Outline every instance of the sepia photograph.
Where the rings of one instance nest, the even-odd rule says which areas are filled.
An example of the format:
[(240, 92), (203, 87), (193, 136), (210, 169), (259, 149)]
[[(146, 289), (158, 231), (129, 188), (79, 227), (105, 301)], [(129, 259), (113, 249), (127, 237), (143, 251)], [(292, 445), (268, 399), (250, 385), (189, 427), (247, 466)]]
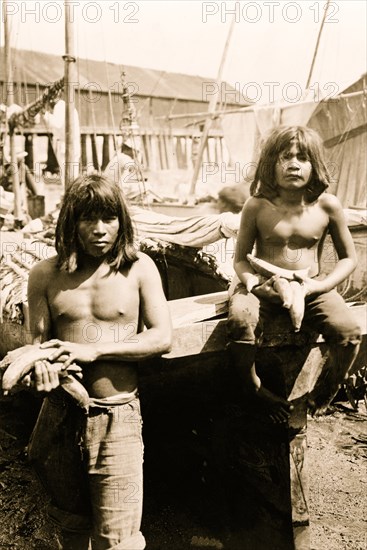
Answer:
[(363, 0), (230, 1), (172, 0), (0, 0), (0, 550), (367, 550), (367, 345), (367, 2)]

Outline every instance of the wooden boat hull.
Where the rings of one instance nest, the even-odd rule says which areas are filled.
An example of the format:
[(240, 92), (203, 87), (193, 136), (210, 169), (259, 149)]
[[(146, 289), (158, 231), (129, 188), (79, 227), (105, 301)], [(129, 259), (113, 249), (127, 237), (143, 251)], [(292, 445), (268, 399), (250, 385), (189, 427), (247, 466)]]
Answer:
[[(208, 539), (233, 550), (253, 549), (309, 550), (309, 516), (307, 490), (306, 426), (307, 397), (320, 373), (326, 353), (326, 346), (319, 338), (311, 339), (302, 333), (292, 335), (274, 323), (272, 336), (258, 354), (257, 367), (265, 386), (293, 401), (294, 409), (287, 425), (274, 426), (264, 414), (240, 395), (237, 381), (226, 346), (226, 331), (227, 291), (222, 291), (169, 301), (174, 325), (174, 343), (172, 351), (162, 358), (155, 358), (139, 365), (140, 391), (144, 423), (146, 492), (145, 497), (145, 518), (150, 518), (143, 530), (154, 549), (154, 518), (170, 509), (175, 532), (187, 525), (193, 526), (189, 537), (183, 541), (182, 548), (195, 547), (196, 543)], [(0, 326), (1, 354), (27, 343), (27, 303), (22, 303), (22, 323), (6, 319)], [(364, 342), (356, 364), (366, 364), (366, 305), (351, 306), (363, 329)], [(175, 538), (170, 547), (181, 548)]]

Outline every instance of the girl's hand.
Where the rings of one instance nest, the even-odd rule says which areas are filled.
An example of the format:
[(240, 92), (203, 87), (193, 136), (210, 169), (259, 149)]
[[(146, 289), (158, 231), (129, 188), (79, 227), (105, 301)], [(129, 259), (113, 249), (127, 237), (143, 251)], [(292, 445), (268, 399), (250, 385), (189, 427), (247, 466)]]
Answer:
[(269, 279), (262, 284), (253, 288), (252, 292), (256, 297), (260, 298), (265, 299), (275, 304), (282, 305), (282, 299), (273, 287), (273, 283), (277, 276), (275, 275)]
[(326, 291), (323, 287), (323, 281), (319, 281), (308, 277), (301, 277), (295, 274), (294, 277), (295, 280), (303, 284), (305, 297), (307, 296), (318, 295)]
[(246, 285), (246, 289), (248, 293), (250, 293), (254, 287), (259, 285), (260, 284), (260, 280), (258, 276), (254, 274), (249, 274), (248, 276), (247, 274)]
[(92, 345), (69, 342), (56, 339), (53, 339), (42, 344), (41, 343), (41, 348), (56, 347), (59, 349), (48, 358), (50, 362), (58, 360), (62, 360), (64, 363), (64, 369), (66, 369), (72, 362), (89, 363), (96, 361), (98, 357), (97, 350)]

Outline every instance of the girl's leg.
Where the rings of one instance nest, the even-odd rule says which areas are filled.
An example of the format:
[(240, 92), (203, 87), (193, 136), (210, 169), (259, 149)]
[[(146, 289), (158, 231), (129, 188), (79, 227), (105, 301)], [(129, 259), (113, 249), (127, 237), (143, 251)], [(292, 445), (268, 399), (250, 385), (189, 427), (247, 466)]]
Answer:
[(344, 380), (348, 377), (359, 351), (361, 339), (361, 330), (344, 300), (336, 291), (332, 290), (309, 301), (306, 305), (304, 321), (305, 325), (309, 324), (314, 329), (318, 330), (324, 337), (329, 346), (328, 358), (312, 392), (309, 397), (309, 405), (312, 413), (323, 413), (337, 393)]
[[(256, 399), (257, 403), (269, 414), (273, 421), (278, 422), (282, 422), (287, 420), (291, 406), (286, 400), (272, 392), (263, 386), (259, 377), (256, 372), (255, 360), (256, 356), (256, 341), (261, 332), (260, 325), (260, 302), (252, 293), (248, 293), (243, 285), (239, 284), (230, 298), (229, 311), (227, 324), (229, 340), (229, 350), (236, 370), (241, 381), (243, 390), (246, 395)], [(270, 314), (274, 306), (270, 305), (269, 308), (261, 308), (265, 310), (270, 309)]]

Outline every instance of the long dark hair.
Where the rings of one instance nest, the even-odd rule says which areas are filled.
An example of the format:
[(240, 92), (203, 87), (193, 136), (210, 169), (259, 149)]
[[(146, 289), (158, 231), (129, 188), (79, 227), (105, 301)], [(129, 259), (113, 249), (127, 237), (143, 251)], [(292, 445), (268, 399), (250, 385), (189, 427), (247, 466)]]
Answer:
[(134, 233), (131, 218), (121, 190), (117, 183), (101, 175), (93, 174), (78, 177), (69, 187), (64, 196), (57, 223), (55, 245), (58, 256), (58, 267), (69, 272), (75, 271), (78, 267), (78, 256), (80, 249), (77, 232), (77, 224), (81, 217), (86, 218), (93, 218), (97, 216), (117, 217), (119, 222), (119, 228), (116, 242), (109, 252), (106, 259), (107, 263), (117, 272), (123, 265), (130, 265), (137, 260), (137, 252), (134, 243)]
[(312, 173), (306, 189), (306, 198), (308, 202), (313, 202), (323, 193), (330, 183), (330, 177), (323, 156), (323, 147), (321, 139), (318, 133), (308, 127), (300, 126), (281, 126), (271, 131), (263, 146), (253, 181), (250, 188), (251, 195), (257, 196), (261, 196), (271, 199), (278, 195), (278, 189), (275, 176), (275, 166), (281, 153), (290, 149), (292, 142), (296, 142), (301, 153), (307, 156), (312, 166)]

